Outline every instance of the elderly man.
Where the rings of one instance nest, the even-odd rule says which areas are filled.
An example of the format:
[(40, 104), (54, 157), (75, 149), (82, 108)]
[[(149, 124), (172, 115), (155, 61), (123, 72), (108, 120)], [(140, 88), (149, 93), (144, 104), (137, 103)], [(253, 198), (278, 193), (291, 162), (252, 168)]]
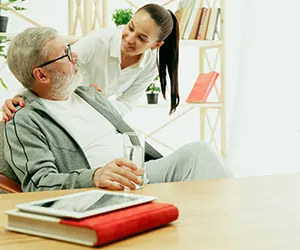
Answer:
[[(81, 83), (80, 69), (77, 62), (77, 56), (53, 28), (39, 27), (28, 29), (16, 36), (12, 41), (9, 47), (7, 57), (8, 65), (11, 71), (27, 90), (24, 94), (26, 104), (24, 108), (18, 110), (11, 120), (5, 124), (5, 158), (21, 181), (23, 191), (32, 191), (62, 189), (95, 187), (120, 190), (126, 187), (132, 189), (136, 188), (133, 183), (140, 184), (139, 176), (143, 175), (143, 169), (137, 169), (134, 163), (127, 159), (123, 158), (122, 133), (133, 131), (123, 120), (119, 114), (105, 97), (93, 87), (76, 87)], [(145, 149), (145, 169), (149, 183), (154, 183), (232, 177), (231, 173), (222, 163), (209, 144), (202, 142), (195, 142), (182, 147), (168, 156), (164, 157), (146, 142)]]

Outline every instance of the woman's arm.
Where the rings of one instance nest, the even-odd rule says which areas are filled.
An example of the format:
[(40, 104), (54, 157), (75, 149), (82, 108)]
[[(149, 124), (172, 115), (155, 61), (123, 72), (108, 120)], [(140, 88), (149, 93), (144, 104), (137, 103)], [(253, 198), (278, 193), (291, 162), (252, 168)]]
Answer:
[(17, 111), (16, 110), (15, 106), (19, 106), (24, 107), (25, 105), (24, 99), (22, 96), (23, 91), (24, 93), (25, 88), (21, 88), (21, 89), (17, 91), (17, 95), (16, 95), (11, 99), (7, 99), (3, 105), (2, 106), (2, 122), (5, 123), (12, 118), (13, 114)]
[(23, 107), (25, 106), (24, 102), (24, 98), (18, 94), (11, 99), (7, 99), (3, 105), (2, 108), (3, 113), (2, 114), (2, 122), (5, 123), (12, 118), (14, 112), (15, 113), (16, 111), (15, 106), (21, 105), (19, 106)]

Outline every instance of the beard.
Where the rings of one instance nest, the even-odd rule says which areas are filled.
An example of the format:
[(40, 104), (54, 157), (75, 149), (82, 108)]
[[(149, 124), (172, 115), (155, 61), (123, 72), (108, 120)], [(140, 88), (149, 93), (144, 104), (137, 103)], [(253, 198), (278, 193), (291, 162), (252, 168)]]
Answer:
[(80, 84), (82, 80), (82, 75), (78, 71), (75, 75), (75, 71), (79, 68), (78, 67), (74, 67), (73, 73), (69, 75), (63, 74), (65, 73), (55, 71), (51, 69), (49, 70), (51, 71), (53, 75), (52, 84), (49, 95), (51, 99), (58, 100), (63, 100), (69, 98), (71, 95)]

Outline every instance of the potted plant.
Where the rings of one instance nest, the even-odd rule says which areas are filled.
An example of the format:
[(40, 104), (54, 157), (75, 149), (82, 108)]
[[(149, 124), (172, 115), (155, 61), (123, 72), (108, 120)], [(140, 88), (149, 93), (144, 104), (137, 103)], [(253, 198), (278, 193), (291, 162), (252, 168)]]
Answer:
[[(5, 48), (7, 45), (9, 41), (7, 38), (2, 36), (1, 38), (0, 36), (0, 61), (1, 59), (0, 66), (0, 72), (6, 63), (6, 59)], [(7, 85), (6, 85), (1, 77), (0, 78), (0, 84), (6, 89), (7, 89)]]
[(126, 8), (124, 9), (115, 9), (112, 15), (112, 19), (118, 28), (119, 27), (125, 25), (130, 21), (133, 15), (132, 9), (130, 8)]
[(160, 92), (160, 87), (156, 85), (159, 84), (159, 75), (157, 75), (154, 79), (152, 83), (148, 86), (146, 90), (147, 94), (147, 98), (148, 104), (157, 104), (158, 102), (158, 96)]
[[(9, 0), (3, 1), (5, 0), (0, 0), (0, 32), (6, 32), (7, 28), (8, 18), (7, 16), (2, 16), (2, 12), (3, 10), (6, 11), (10, 9), (10, 3), (15, 4), (21, 4), (19, 3), (26, 1), (24, 0)], [(15, 5), (13, 5), (12, 8), (13, 9), (17, 11), (21, 10), (25, 10), (25, 8)]]

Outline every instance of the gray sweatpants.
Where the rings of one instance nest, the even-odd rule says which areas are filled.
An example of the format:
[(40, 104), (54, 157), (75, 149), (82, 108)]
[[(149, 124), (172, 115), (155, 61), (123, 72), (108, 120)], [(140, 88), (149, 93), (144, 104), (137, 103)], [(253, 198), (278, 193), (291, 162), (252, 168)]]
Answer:
[(197, 180), (205, 180), (212, 179), (229, 178), (233, 176), (229, 169), (224, 164), (221, 158), (216, 153), (210, 144), (204, 141), (198, 141), (187, 144), (181, 147), (169, 155), (157, 160), (151, 160), (145, 164), (147, 180), (148, 179), (150, 183), (156, 183), (173, 182)]

